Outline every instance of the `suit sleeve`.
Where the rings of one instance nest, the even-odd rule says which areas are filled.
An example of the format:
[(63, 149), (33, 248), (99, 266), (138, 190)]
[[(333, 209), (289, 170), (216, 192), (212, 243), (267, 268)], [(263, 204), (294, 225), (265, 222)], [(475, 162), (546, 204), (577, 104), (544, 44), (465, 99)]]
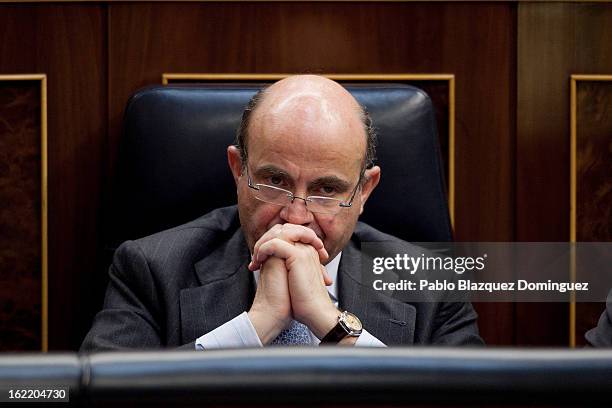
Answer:
[(596, 327), (586, 332), (585, 337), (588, 345), (594, 347), (612, 347), (612, 290), (608, 293), (606, 307), (600, 318)]
[(432, 334), (431, 344), (443, 346), (455, 346), (484, 345), (484, 342), (480, 336), (477, 323), (477, 314), (470, 303), (452, 302), (440, 303), (438, 312), (435, 318), (435, 329)]
[(110, 281), (106, 293), (103, 309), (96, 315), (92, 327), (81, 345), (81, 351), (102, 351), (109, 350), (159, 348), (164, 345), (161, 338), (159, 301), (155, 284), (146, 260), (139, 247), (133, 241), (127, 241), (116, 250), (112, 264), (109, 270)]

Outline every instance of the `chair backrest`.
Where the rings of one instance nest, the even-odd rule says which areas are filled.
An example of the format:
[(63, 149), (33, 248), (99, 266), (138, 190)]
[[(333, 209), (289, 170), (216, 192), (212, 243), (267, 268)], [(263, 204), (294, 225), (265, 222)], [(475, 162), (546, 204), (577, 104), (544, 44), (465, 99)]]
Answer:
[[(125, 240), (138, 238), (188, 221), (216, 208), (237, 203), (235, 186), (227, 164), (226, 149), (233, 141), (244, 108), (251, 97), (263, 84), (202, 84), (187, 86), (157, 86), (138, 91), (130, 98), (125, 111), (123, 136), (116, 178), (118, 183), (113, 195), (114, 203), (109, 225), (108, 243), (112, 248)], [(430, 98), (421, 89), (401, 84), (344, 84), (347, 88), (370, 113), (378, 133), (377, 163), (382, 169), (382, 180), (368, 202), (361, 220), (383, 231), (409, 241), (431, 242), (450, 241), (452, 237), (434, 112)]]

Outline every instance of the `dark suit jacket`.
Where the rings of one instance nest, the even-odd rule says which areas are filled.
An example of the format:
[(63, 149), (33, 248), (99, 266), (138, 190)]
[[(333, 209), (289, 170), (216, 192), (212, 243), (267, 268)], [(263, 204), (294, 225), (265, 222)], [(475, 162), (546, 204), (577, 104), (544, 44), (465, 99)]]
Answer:
[[(80, 348), (84, 351), (135, 348), (182, 347), (193, 350), (195, 340), (250, 308), (254, 297), (253, 275), (247, 268), (250, 255), (240, 226), (236, 206), (216, 210), (190, 223), (134, 241), (127, 241), (117, 249), (109, 272), (110, 278), (103, 309), (95, 318), (91, 329)], [(378, 292), (361, 283), (360, 274), (361, 269), (360, 242), (399, 240), (359, 222), (352, 239), (343, 251), (337, 277), (338, 281), (339, 307), (354, 313), (361, 319), (365, 329), (388, 345), (428, 344), (451, 345), (482, 344), (476, 324), (476, 315), (470, 303), (439, 303), (433, 302), (408, 304)]]
[(607, 294), (606, 308), (599, 318), (598, 325), (585, 333), (585, 337), (587, 344), (593, 347), (612, 347), (612, 290)]

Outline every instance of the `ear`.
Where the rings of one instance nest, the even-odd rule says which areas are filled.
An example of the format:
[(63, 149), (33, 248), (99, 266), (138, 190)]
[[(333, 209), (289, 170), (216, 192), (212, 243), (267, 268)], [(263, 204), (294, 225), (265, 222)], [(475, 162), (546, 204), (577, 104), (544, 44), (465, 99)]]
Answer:
[(242, 173), (242, 163), (240, 151), (236, 146), (230, 145), (227, 149), (228, 164), (233, 175), (234, 180), (237, 186)]
[(380, 180), (381, 174), (381, 169), (377, 166), (373, 166), (373, 167), (365, 171), (364, 176), (365, 181), (362, 186), (360, 190), (360, 216), (364, 210), (364, 206), (367, 200), (372, 192), (378, 184)]

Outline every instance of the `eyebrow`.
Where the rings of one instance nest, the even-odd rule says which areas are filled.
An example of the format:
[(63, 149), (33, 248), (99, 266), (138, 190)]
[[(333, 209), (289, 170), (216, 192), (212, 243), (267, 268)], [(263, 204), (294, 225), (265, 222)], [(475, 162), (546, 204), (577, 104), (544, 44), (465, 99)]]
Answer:
[(262, 177), (270, 176), (272, 175), (285, 177), (285, 178), (290, 180), (291, 176), (285, 171), (273, 165), (265, 165), (256, 169), (254, 173), (255, 176)]
[[(309, 183), (309, 189), (321, 186), (328, 186), (336, 188), (339, 192), (347, 191), (351, 188), (351, 184), (347, 181), (340, 178), (334, 175), (329, 175), (317, 178)], [(258, 177), (277, 176), (281, 176), (288, 180), (293, 181), (293, 178), (284, 170), (273, 165), (263, 165), (255, 170), (254, 175)]]

